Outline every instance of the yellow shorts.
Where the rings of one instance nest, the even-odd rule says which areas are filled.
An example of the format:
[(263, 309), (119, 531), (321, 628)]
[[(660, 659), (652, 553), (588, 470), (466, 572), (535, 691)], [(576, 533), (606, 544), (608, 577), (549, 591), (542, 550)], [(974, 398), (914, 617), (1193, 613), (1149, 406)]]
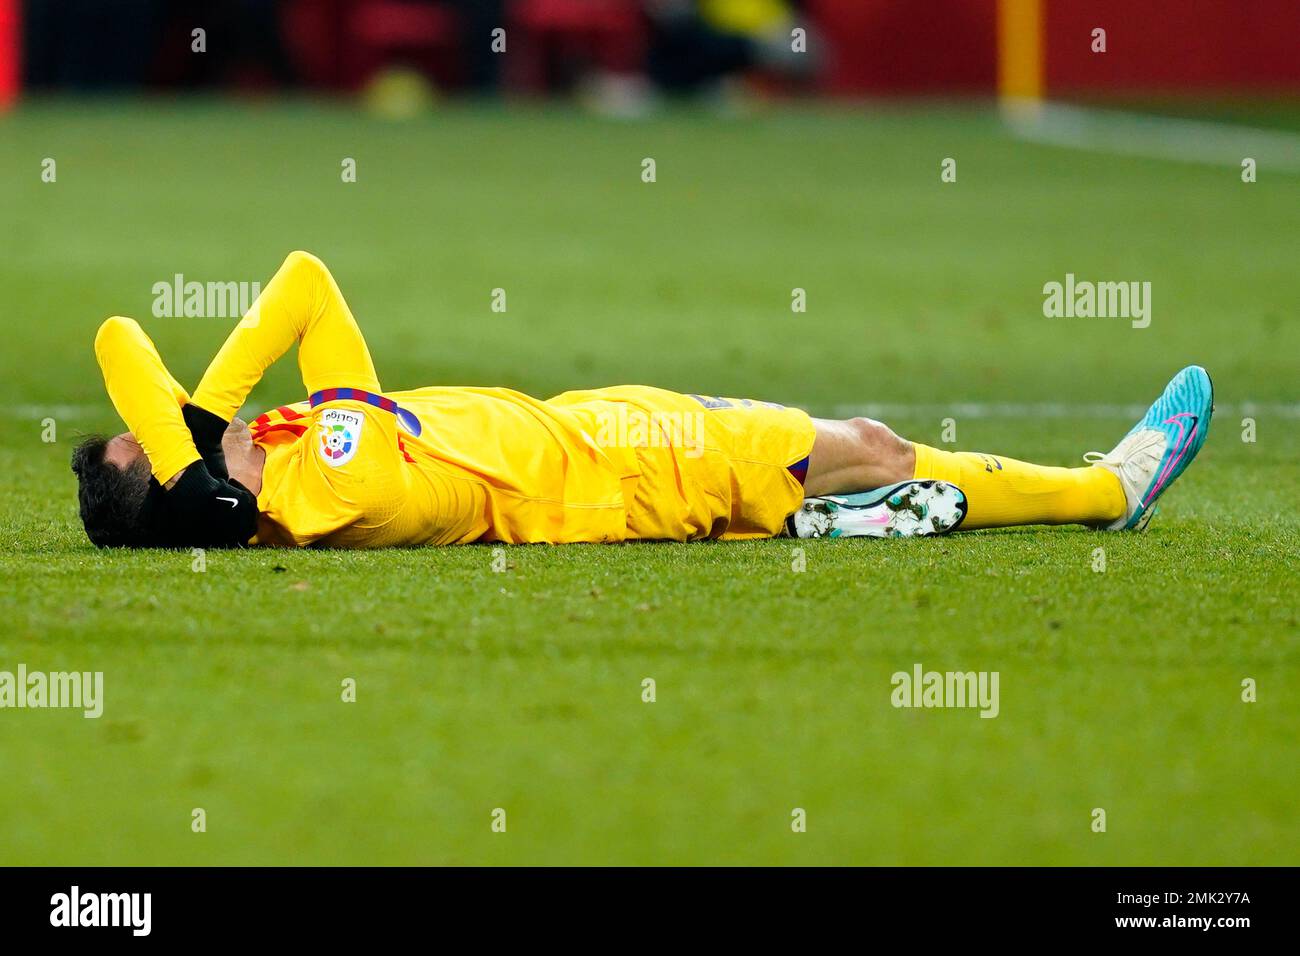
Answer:
[(622, 386), (562, 394), (549, 402), (574, 407), (589, 415), (596, 447), (623, 451), (627, 540), (676, 540), (761, 538), (777, 535), (804, 498), (802, 480), (816, 433), (811, 418), (801, 410), (756, 401), (681, 394), (646, 386)]

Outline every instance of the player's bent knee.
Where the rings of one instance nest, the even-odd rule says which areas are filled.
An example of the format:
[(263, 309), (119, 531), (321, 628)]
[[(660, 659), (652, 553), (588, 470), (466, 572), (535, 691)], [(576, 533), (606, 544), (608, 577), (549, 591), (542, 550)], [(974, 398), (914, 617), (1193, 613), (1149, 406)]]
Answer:
[(887, 449), (891, 441), (897, 439), (893, 432), (882, 423), (862, 416), (847, 420), (847, 425), (851, 428), (858, 443), (863, 450), (869, 452), (883, 452)]

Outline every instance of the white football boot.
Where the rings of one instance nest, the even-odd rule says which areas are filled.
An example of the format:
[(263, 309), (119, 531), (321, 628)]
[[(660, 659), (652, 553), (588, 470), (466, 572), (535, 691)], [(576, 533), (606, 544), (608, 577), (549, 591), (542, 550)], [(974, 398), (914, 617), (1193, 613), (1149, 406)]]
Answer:
[(967, 502), (965, 495), (957, 486), (939, 480), (910, 480), (868, 492), (846, 495), (831, 495), (806, 499), (800, 509), (787, 519), (787, 529), (791, 536), (799, 538), (880, 537), (904, 537), (946, 534), (958, 528), (966, 516)]

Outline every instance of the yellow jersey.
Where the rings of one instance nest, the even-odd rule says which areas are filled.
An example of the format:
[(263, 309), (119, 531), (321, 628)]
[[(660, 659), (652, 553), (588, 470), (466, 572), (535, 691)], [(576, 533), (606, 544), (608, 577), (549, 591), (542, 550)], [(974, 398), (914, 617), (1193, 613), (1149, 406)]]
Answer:
[(103, 323), (95, 349), (112, 401), (147, 453), (155, 478), (164, 483), (199, 457), (179, 410), (189, 401), (229, 421), (268, 366), (296, 344), (304, 384), (317, 403), (301, 402), (269, 411), (251, 422), (252, 440), (266, 452), (255, 544), (360, 548), (474, 542), (611, 542), (633, 539), (755, 537), (777, 534), (802, 499), (801, 470), (806, 467), (814, 435), (811, 419), (800, 410), (740, 400), (688, 396), (638, 385), (569, 393), (543, 402), (508, 388), (436, 387), (383, 394), (361, 333), (329, 271), (314, 255), (292, 252), (210, 364), (192, 398), (170, 376), (149, 339), (133, 320), (115, 317)]

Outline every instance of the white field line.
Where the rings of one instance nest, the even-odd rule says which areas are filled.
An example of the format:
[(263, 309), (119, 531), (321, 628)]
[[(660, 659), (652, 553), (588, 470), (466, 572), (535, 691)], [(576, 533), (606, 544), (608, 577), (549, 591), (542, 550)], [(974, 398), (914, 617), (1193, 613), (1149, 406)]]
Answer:
[(1269, 169), (1300, 173), (1300, 134), (1284, 130), (1270, 130), (1231, 124), (1071, 106), (1055, 103), (1019, 104), (1003, 110), (1004, 122), (1014, 135), (1029, 142), (1108, 153), (1133, 155), (1184, 162), (1238, 167), (1244, 158), (1253, 158), (1264, 175)]
[[(1138, 419), (1144, 416), (1149, 406), (1136, 404), (1076, 403), (1008, 403), (955, 402), (951, 403), (880, 403), (840, 404), (829, 407), (828, 415), (834, 418), (866, 417), (886, 421), (891, 418), (1019, 419), (1042, 418), (1071, 418)], [(1300, 403), (1253, 402), (1235, 403), (1215, 402), (1215, 417), (1238, 415), (1269, 418), (1300, 418)]]
[[(1073, 418), (1137, 419), (1146, 413), (1147, 406), (1139, 404), (967, 402), (937, 403), (867, 403), (824, 405), (813, 403), (793, 406), (808, 409), (812, 414), (834, 418), (868, 417), (881, 420), (951, 417), (961, 419)], [(109, 416), (112, 408), (106, 403), (100, 404), (24, 404), (10, 407), (19, 419), (38, 420), (48, 417), (56, 419), (73, 419)], [(1256, 402), (1230, 403), (1218, 402), (1215, 409), (1216, 416), (1246, 416), (1272, 418), (1300, 419), (1300, 403)]]
[(111, 412), (111, 406), (107, 402), (103, 405), (87, 404), (20, 404), (9, 408), (21, 419), (39, 419), (47, 417), (58, 419), (70, 419), (90, 417)]

